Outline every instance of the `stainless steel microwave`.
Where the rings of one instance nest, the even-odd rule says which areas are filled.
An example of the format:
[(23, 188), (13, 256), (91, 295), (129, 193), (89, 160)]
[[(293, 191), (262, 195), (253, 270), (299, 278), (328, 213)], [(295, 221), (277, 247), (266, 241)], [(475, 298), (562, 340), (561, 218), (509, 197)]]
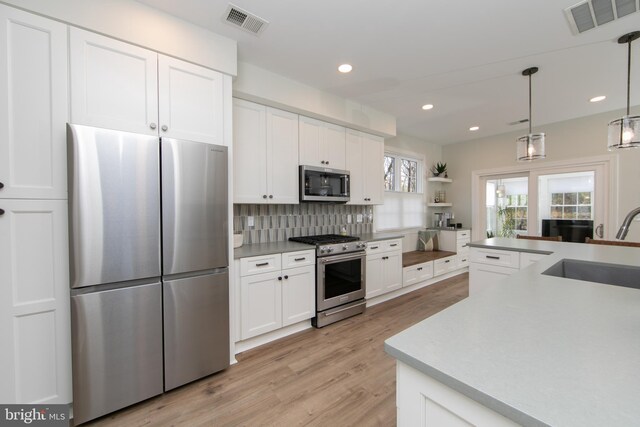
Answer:
[(321, 167), (307, 166), (299, 166), (300, 184), (300, 202), (324, 202), (345, 203), (350, 200), (350, 178), (349, 171)]

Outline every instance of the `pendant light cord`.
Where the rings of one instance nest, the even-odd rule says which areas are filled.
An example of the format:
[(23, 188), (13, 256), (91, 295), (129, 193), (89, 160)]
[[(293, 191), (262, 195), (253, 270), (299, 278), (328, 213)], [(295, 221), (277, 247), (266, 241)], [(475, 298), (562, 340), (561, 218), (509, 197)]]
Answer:
[(529, 134), (532, 134), (532, 88), (531, 75), (530, 73), (528, 77), (529, 79)]
[(627, 104), (626, 115), (629, 116), (630, 114), (630, 97), (631, 65), (631, 51), (632, 53), (631, 46), (632, 40), (631, 38), (628, 42), (628, 65), (627, 94)]

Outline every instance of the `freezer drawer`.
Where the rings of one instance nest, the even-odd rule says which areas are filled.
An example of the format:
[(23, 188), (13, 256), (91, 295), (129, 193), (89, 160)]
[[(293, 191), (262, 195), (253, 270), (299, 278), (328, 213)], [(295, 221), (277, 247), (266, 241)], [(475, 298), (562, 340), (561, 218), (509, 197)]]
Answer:
[(217, 273), (181, 279), (164, 281), (164, 323), (165, 339), (164, 343), (165, 359), (165, 390), (169, 390), (224, 369), (229, 366), (230, 356), (229, 339), (229, 294), (228, 271), (224, 269)]
[(166, 138), (162, 138), (162, 203), (163, 274), (166, 275), (218, 268), (228, 267), (228, 251), (227, 148), (222, 146)]
[(159, 141), (156, 137), (69, 124), (67, 130), (68, 141), (71, 284), (72, 288), (147, 278), (160, 276), (160, 236)]
[(79, 424), (162, 393), (163, 389), (162, 373), (163, 368), (162, 349), (162, 306), (161, 283), (150, 284), (71, 296), (73, 377), (73, 407), (75, 424)]

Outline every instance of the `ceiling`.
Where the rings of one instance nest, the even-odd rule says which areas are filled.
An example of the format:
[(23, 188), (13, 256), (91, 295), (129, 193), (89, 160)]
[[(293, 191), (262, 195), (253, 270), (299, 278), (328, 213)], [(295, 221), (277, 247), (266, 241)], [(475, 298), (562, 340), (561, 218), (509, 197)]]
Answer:
[[(518, 130), (526, 131), (528, 124), (508, 125), (528, 116), (528, 82), (520, 71), (534, 65), (541, 69), (533, 78), (533, 128), (543, 132), (546, 124), (623, 108), (626, 102), (626, 45), (616, 44), (618, 36), (640, 29), (640, 13), (635, 13), (577, 36), (571, 32), (563, 11), (579, 0), (488, 0), (484, 1), (388, 0), (330, 0), (316, 1), (294, 0), (233, 0), (234, 4), (269, 21), (269, 26), (258, 38), (229, 25), (221, 20), (229, 2), (221, 0), (140, 0), (141, 2), (238, 41), (239, 59), (336, 95), (355, 100), (397, 117), (398, 132), (439, 144), (453, 143)], [(632, 85), (632, 105), (640, 105), (640, 40), (633, 44)], [(346, 62), (354, 66), (350, 74), (337, 73), (337, 66)], [(607, 100), (590, 104), (589, 98), (606, 94)], [(421, 105), (434, 104), (433, 110), (423, 111)], [(470, 132), (469, 126), (480, 126), (480, 131)]]

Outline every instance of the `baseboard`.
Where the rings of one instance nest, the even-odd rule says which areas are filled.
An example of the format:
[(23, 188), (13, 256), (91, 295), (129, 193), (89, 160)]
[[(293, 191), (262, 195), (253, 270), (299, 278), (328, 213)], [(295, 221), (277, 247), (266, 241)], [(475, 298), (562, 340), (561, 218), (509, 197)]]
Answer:
[(309, 319), (283, 328), (281, 328), (246, 340), (235, 342), (235, 354), (238, 354), (248, 350), (268, 343), (304, 330), (312, 328), (311, 322)]

